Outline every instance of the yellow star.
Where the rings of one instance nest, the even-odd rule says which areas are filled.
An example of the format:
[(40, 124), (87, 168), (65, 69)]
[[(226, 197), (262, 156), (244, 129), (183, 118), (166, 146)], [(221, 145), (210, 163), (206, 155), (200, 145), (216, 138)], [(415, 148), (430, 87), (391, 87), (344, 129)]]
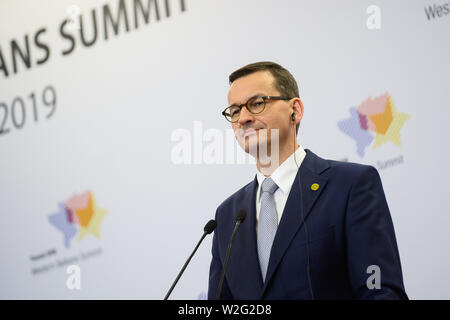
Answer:
[(389, 141), (393, 142), (395, 145), (400, 146), (401, 144), (401, 136), (400, 131), (405, 122), (411, 117), (410, 115), (398, 112), (393, 101), (391, 96), (389, 96), (388, 101), (388, 107), (390, 104), (390, 108), (392, 113), (393, 119), (390, 125), (385, 134), (377, 133), (374, 140), (374, 149)]
[(90, 201), (92, 202), (91, 209), (92, 207), (93, 214), (91, 219), (86, 227), (84, 226), (80, 226), (78, 238), (78, 240), (80, 240), (85, 237), (89, 233), (100, 239), (100, 225), (102, 221), (102, 220), (107, 213), (107, 211), (98, 207), (94, 197), (93, 193), (91, 193)]

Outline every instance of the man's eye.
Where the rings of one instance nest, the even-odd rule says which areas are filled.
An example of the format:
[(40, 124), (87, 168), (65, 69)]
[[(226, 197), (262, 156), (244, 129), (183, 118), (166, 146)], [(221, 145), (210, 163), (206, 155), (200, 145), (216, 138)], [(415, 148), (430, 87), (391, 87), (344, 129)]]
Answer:
[(239, 115), (240, 109), (238, 108), (232, 108), (230, 111), (230, 115), (233, 116), (237, 115), (238, 113)]
[(253, 111), (257, 112), (261, 109), (263, 108), (263, 102), (261, 101), (255, 101), (250, 104), (250, 108), (252, 112)]

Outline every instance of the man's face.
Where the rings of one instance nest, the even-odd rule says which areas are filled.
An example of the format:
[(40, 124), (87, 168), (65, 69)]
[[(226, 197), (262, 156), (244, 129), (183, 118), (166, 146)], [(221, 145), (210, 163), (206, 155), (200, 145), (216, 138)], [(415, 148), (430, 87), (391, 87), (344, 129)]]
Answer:
[[(290, 101), (278, 100), (267, 100), (265, 110), (258, 114), (252, 114), (245, 107), (241, 109), (239, 120), (232, 125), (237, 141), (246, 152), (256, 156), (252, 151), (259, 150), (266, 150), (270, 152), (272, 144), (277, 142), (272, 140), (272, 136), (274, 129), (278, 129), (278, 144), (280, 152), (286, 144), (289, 138), (293, 140), (292, 122), (289, 120), (293, 111)], [(237, 79), (232, 84), (229, 90), (228, 97), (228, 101), (229, 105), (235, 104), (238, 105), (245, 103), (252, 97), (256, 95), (267, 96), (281, 96), (280, 92), (273, 85), (274, 79), (271, 73), (267, 71), (259, 71)], [(272, 151), (278, 151), (278, 148)]]

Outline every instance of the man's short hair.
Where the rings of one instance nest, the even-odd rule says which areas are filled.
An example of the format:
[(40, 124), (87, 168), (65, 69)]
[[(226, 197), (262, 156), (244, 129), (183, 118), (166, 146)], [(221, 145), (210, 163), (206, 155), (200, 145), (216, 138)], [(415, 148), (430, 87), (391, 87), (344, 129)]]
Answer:
[[(263, 61), (249, 64), (237, 70), (230, 74), (229, 79), (229, 83), (230, 85), (237, 79), (251, 74), (260, 71), (269, 71), (274, 78), (274, 87), (279, 91), (281, 95), (286, 97), (291, 98), (299, 97), (299, 91), (297, 83), (295, 79), (289, 71), (280, 65), (273, 62), (267, 61)], [(297, 125), (296, 130), (298, 132), (299, 125)]]

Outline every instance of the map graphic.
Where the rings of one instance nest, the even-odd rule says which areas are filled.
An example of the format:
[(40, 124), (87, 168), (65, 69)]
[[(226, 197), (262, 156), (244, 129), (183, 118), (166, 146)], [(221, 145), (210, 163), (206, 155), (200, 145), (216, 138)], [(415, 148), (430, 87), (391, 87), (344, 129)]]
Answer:
[(395, 105), (392, 97), (388, 92), (373, 99), (370, 97), (364, 101), (357, 107), (350, 107), (350, 117), (344, 120), (338, 122), (338, 128), (356, 142), (356, 149), (357, 153), (360, 157), (364, 157), (367, 147), (373, 144), (373, 150), (389, 141), (400, 147), (401, 145), (401, 130), (404, 124), (411, 116), (398, 111)]
[(65, 247), (69, 248), (72, 240), (75, 236), (79, 240), (83, 239), (86, 235), (91, 234), (100, 240), (100, 225), (107, 211), (98, 207), (93, 192), (87, 191), (83, 193), (74, 195), (65, 201), (59, 203), (59, 210), (55, 213), (50, 214), (48, 217), (50, 224), (52, 225), (63, 234)]

